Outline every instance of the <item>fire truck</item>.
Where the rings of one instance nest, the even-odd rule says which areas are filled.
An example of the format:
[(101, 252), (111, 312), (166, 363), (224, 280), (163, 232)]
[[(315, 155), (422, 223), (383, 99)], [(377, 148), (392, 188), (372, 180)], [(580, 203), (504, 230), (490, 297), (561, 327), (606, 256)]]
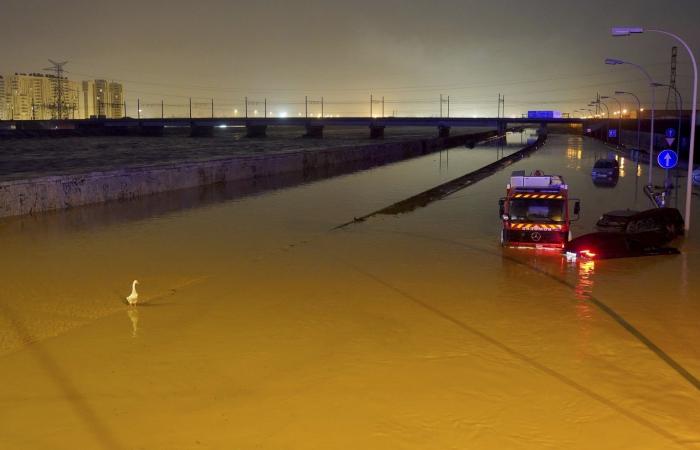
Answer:
[[(578, 221), (580, 210), (580, 201), (576, 199), (570, 199), (568, 195), (568, 188), (561, 175), (546, 175), (537, 170), (527, 177), (524, 171), (513, 172), (507, 187), (507, 195), (499, 200), (499, 208), (502, 221), (501, 242), (502, 246), (561, 250), (571, 238), (570, 224), (573, 219)], [(572, 219), (569, 213), (569, 201), (575, 201)]]

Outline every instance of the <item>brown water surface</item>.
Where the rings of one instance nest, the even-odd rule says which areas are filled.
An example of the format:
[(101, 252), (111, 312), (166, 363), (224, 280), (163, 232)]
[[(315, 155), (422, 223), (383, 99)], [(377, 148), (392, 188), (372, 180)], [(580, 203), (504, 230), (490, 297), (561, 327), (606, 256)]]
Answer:
[[(147, 201), (108, 205), (0, 222), (2, 288), (0, 306), (0, 448), (150, 448), (184, 449), (375, 448), (379, 449), (514, 448), (621, 449), (700, 448), (700, 393), (692, 380), (700, 375), (699, 247), (695, 232), (682, 242), (682, 255), (568, 264), (556, 255), (500, 249), (497, 201), (504, 193), (508, 172), (499, 173), (449, 197), (408, 214), (382, 216), (334, 232), (329, 229), (496, 160), (494, 146), (441, 153), (308, 184), (220, 200), (157, 208)], [(602, 212), (626, 207), (649, 208), (641, 189), (647, 172), (626, 159), (620, 183), (612, 190), (594, 187), (589, 177), (592, 163), (608, 151), (601, 144), (578, 137), (554, 135), (542, 149), (511, 168), (561, 173), (584, 205), (574, 234), (589, 231)], [(140, 281), (141, 306), (129, 307), (122, 302), (134, 278)]]

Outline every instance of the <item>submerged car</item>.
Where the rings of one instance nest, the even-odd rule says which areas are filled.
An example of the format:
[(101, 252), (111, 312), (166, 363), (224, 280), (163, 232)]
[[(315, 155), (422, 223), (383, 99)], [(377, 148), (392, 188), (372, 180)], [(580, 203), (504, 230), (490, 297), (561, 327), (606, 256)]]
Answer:
[(623, 210), (613, 211), (603, 214), (596, 224), (597, 232), (591, 233), (577, 237), (566, 244), (564, 251), (567, 259), (574, 260), (578, 258), (589, 259), (601, 259), (644, 256), (678, 254), (679, 250), (666, 246), (672, 240), (684, 234), (684, 221), (679, 211), (674, 208), (657, 208), (640, 212), (633, 210)]
[(647, 235), (648, 240), (653, 240), (660, 245), (664, 244), (684, 234), (684, 221), (680, 211), (674, 208), (655, 208), (640, 212), (633, 210), (623, 210), (613, 211), (603, 214), (596, 224), (596, 230), (604, 232), (619, 232), (631, 235), (637, 235), (642, 234)]
[(594, 182), (601, 180), (616, 180), (619, 176), (620, 172), (619, 165), (618, 161), (614, 159), (598, 159), (595, 163), (591, 172), (591, 176)]
[(653, 236), (643, 235), (634, 235), (618, 232), (595, 232), (578, 237), (568, 242), (564, 249), (567, 259), (602, 259), (646, 256), (680, 254), (676, 248), (662, 246)]

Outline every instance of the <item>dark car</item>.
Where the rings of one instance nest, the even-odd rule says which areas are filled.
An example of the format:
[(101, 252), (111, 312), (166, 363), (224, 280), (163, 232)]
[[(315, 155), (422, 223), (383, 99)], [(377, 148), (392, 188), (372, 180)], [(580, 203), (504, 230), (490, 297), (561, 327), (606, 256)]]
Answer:
[(632, 210), (625, 210), (613, 211), (603, 214), (596, 224), (596, 229), (605, 232), (618, 232), (630, 235), (646, 235), (648, 241), (654, 240), (659, 245), (664, 244), (684, 234), (684, 221), (680, 211), (674, 208), (656, 208), (640, 212)]
[(647, 256), (676, 254), (680, 253), (676, 248), (660, 246), (654, 236), (644, 235), (630, 235), (626, 233), (616, 232), (595, 232), (578, 237), (568, 242), (564, 249), (568, 259), (573, 255), (579, 258), (586, 259), (602, 259)]
[(639, 213), (639, 211), (628, 209), (624, 210), (617, 210), (604, 213), (596, 223), (596, 229), (599, 231), (615, 231), (622, 232), (626, 231), (626, 227), (631, 217)]
[(618, 160), (612, 159), (598, 159), (595, 163), (591, 172), (591, 176), (594, 182), (601, 180), (615, 180), (619, 178), (619, 173), (620, 173)]

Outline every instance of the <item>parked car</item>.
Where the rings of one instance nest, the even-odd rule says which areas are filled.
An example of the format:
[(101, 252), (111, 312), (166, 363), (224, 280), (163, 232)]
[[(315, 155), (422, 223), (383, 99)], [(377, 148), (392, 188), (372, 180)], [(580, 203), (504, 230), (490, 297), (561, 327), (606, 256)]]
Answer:
[(596, 224), (596, 229), (603, 232), (618, 232), (633, 235), (646, 235), (646, 241), (655, 243), (655, 245), (663, 245), (684, 234), (684, 221), (680, 211), (674, 208), (655, 208), (640, 212), (628, 209), (608, 212), (602, 215)]
[(619, 178), (619, 174), (620, 170), (618, 161), (614, 159), (598, 159), (595, 163), (591, 172), (591, 176), (594, 182), (598, 180), (615, 180)]
[(679, 254), (677, 249), (660, 245), (656, 241), (654, 237), (647, 239), (652, 235), (634, 235), (618, 232), (596, 232), (580, 236), (568, 242), (564, 249), (567, 259), (602, 259), (645, 256)]
[(692, 174), (694, 184), (696, 184), (700, 185), (700, 169), (695, 169)]

